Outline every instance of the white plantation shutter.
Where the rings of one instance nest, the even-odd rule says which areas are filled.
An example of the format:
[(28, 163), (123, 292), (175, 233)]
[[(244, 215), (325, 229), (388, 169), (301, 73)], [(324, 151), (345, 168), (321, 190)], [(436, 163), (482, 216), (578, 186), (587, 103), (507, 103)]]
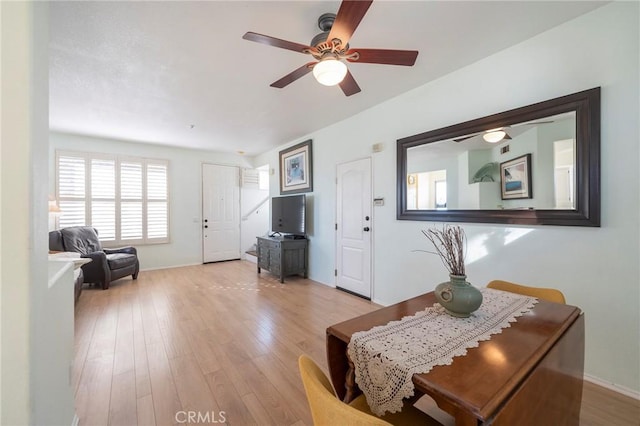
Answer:
[(121, 208), (120, 221), (121, 219), (121, 238), (123, 241), (134, 240), (143, 240), (143, 177), (142, 172), (143, 166), (143, 162), (124, 161), (120, 163), (120, 186)]
[(142, 210), (142, 202), (127, 202), (123, 201), (121, 204), (121, 238), (123, 241), (130, 240), (141, 240), (143, 235)]
[(77, 153), (57, 152), (56, 170), (57, 196), (61, 212), (59, 224), (61, 228), (70, 226), (89, 225), (98, 229), (100, 240), (108, 245), (161, 243), (169, 241), (168, 192), (168, 161), (103, 155), (88, 153)]
[(61, 212), (59, 219), (59, 227), (64, 228), (74, 226), (80, 226), (86, 224), (85, 216), (86, 204), (84, 200), (80, 201), (73, 201), (61, 200), (58, 202)]
[(115, 201), (92, 201), (91, 206), (91, 219), (92, 217), (91, 225), (98, 230), (100, 240), (104, 242), (109, 241), (116, 241), (116, 220)]
[(58, 200), (61, 211), (59, 219), (59, 224), (61, 228), (66, 227), (84, 225), (86, 214), (85, 191), (85, 159), (68, 156), (59, 156), (57, 163)]
[(135, 163), (133, 162), (121, 162), (120, 165), (121, 193), (121, 200), (132, 200), (141, 201), (143, 192), (142, 183), (142, 162)]
[(168, 198), (167, 175), (167, 163), (157, 163), (147, 162), (147, 224), (148, 238), (153, 239), (157, 238), (162, 239), (168, 238)]
[(116, 241), (116, 216), (115, 177), (115, 159), (91, 159), (91, 225), (98, 229), (100, 240), (105, 241)]
[(168, 238), (168, 210), (166, 202), (156, 202), (148, 202), (147, 221), (148, 238), (152, 239), (157, 238)]

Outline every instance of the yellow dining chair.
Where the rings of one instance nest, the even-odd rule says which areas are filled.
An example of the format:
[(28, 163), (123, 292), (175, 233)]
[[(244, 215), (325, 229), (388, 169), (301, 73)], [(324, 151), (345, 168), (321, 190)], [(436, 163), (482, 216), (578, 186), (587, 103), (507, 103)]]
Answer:
[(431, 417), (407, 403), (400, 413), (387, 414), (383, 417), (378, 417), (371, 412), (364, 396), (362, 394), (348, 405), (337, 398), (327, 377), (313, 360), (305, 355), (300, 355), (299, 360), (299, 368), (313, 420), (315, 426), (333, 426), (337, 425), (346, 426), (420, 425), (442, 425)]
[(534, 297), (548, 301), (565, 304), (565, 298), (562, 292), (556, 289), (548, 288), (542, 288), (530, 287), (500, 280), (493, 280), (486, 286), (489, 288), (506, 291), (510, 292)]

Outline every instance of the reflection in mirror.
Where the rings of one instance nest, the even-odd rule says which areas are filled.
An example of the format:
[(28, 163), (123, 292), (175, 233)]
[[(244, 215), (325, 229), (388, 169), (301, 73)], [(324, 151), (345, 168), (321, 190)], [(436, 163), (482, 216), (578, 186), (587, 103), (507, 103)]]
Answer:
[(408, 196), (407, 201), (409, 209), (427, 210), (432, 209), (442, 210), (447, 208), (447, 169), (412, 173), (408, 174)]
[[(413, 147), (407, 150), (407, 210), (446, 210), (541, 209), (574, 209), (576, 116), (573, 111), (487, 131), (453, 138)], [(513, 192), (526, 186), (521, 175), (516, 176), (517, 168), (507, 168), (503, 177), (500, 165), (526, 155), (530, 155), (530, 170), (531, 186), (526, 188), (526, 197), (512, 196), (503, 198), (502, 187)]]
[(407, 220), (552, 225), (600, 226), (600, 87), (580, 92), (458, 124), (399, 139), (397, 143), (397, 220)]

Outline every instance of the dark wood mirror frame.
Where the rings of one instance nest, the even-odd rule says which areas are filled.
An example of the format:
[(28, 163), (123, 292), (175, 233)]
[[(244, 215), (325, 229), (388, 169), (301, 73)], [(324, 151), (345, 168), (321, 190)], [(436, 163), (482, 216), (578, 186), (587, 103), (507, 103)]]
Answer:
[[(600, 227), (600, 87), (592, 89), (454, 125), (397, 140), (397, 220), (457, 222), (517, 224), (528, 225), (555, 225)], [(407, 210), (407, 153), (409, 148), (463, 136), (487, 130), (525, 122), (572, 111), (576, 112), (576, 167), (575, 210), (539, 209), (533, 210)]]

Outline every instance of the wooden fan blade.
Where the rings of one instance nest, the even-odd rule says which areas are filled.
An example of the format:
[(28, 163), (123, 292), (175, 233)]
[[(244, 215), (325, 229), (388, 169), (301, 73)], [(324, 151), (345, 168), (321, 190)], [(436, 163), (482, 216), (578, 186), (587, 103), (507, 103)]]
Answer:
[(289, 50), (295, 51), (301, 53), (307, 53), (306, 50), (313, 50), (313, 48), (309, 46), (280, 39), (269, 36), (251, 32), (248, 32), (243, 35), (243, 39), (260, 43)]
[(461, 138), (457, 139), (453, 139), (453, 141), (458, 143), (468, 139), (472, 138), (476, 136), (478, 136), (479, 133), (477, 133), (475, 134)]
[(556, 121), (552, 120), (546, 120), (542, 121), (537, 121), (522, 123), (512, 124), (514, 125), (508, 126), (514, 128), (522, 126), (533, 126), (541, 124), (546, 124), (553, 123)]
[(336, 38), (340, 40), (343, 47), (346, 46), (351, 37), (369, 8), (373, 0), (344, 0), (341, 5), (337, 14), (329, 35), (326, 41), (330, 41)]
[(347, 59), (349, 62), (383, 64), (395, 65), (412, 66), (414, 65), (419, 52), (418, 51), (398, 50), (374, 49), (352, 49), (347, 52), (347, 55), (358, 52), (359, 56), (358, 59)]
[(283, 77), (270, 85), (272, 87), (279, 88), (283, 88), (293, 82), (309, 73), (317, 62), (309, 62)]
[(350, 96), (355, 94), (361, 91), (361, 90), (351, 73), (348, 70), (345, 77), (340, 84), (339, 82), (340, 87), (346, 96)]

